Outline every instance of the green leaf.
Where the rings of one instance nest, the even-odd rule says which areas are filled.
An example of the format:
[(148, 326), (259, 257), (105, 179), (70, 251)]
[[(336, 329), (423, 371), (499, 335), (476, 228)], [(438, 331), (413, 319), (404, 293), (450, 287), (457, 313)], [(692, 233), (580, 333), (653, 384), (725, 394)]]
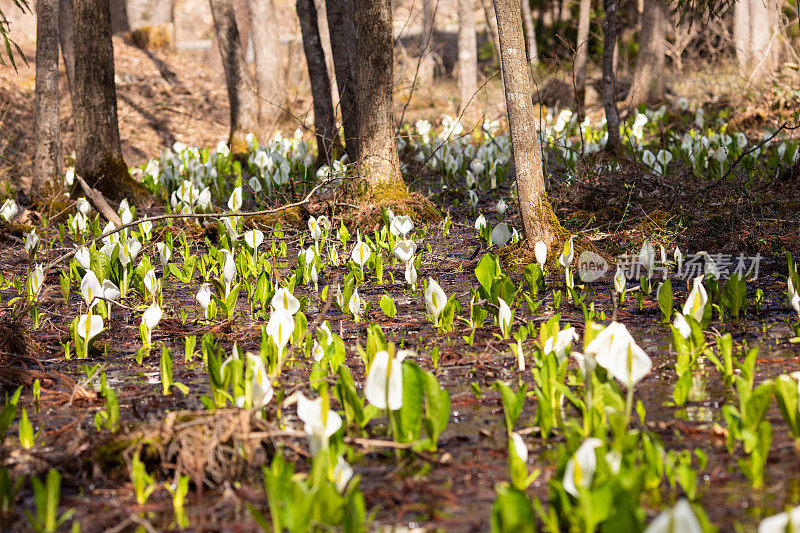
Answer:
[(671, 281), (668, 279), (659, 285), (657, 293), (658, 304), (662, 315), (662, 321), (667, 324), (671, 319), (673, 307), (673, 291)]
[(380, 306), (383, 311), (390, 319), (397, 315), (397, 311), (394, 299), (387, 294), (384, 294), (380, 300)]
[(392, 416), (396, 416), (398, 433), (395, 438), (398, 442), (407, 443), (419, 440), (421, 431), (424, 391), (424, 373), (417, 364), (410, 360), (404, 360), (402, 364), (403, 380), (403, 406), (398, 410), (393, 412)]
[(491, 294), (491, 290), (493, 282), (497, 274), (498, 268), (496, 259), (490, 254), (485, 254), (481, 259), (475, 269), (475, 274), (481, 286), (487, 294)]
[(496, 533), (534, 533), (536, 522), (530, 500), (524, 492), (504, 484), (496, 486), (497, 496), (492, 508), (491, 523), (491, 532)]

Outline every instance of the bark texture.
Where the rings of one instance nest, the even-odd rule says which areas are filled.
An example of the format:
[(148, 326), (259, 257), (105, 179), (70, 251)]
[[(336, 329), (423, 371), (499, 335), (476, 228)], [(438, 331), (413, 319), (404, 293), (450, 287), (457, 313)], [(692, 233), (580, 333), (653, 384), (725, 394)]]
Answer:
[(389, 195), (396, 198), (399, 192), (407, 192), (400, 173), (398, 153), (395, 138), (395, 127), (393, 117), (393, 34), (391, 0), (354, 0), (357, 53), (356, 75), (359, 142), (359, 172), (366, 185), (366, 198), (379, 202)]
[[(356, 58), (356, 30), (354, 22), (354, 0), (326, 0), (326, 11), (331, 41), (336, 78), (340, 99), (340, 105), (345, 138), (345, 148), (349, 161), (354, 163), (359, 161), (359, 123), (357, 99)], [(374, 0), (379, 2), (383, 0)]]
[[(253, 47), (255, 70), (255, 75), (259, 104), (259, 124), (264, 127), (274, 127), (277, 120), (282, 116), (285, 105), (285, 96), (286, 82), (284, 74), (282, 56), (282, 49), (279, 37), (280, 31), (278, 25), (274, 0), (249, 0), (249, 5), (251, 20), (250, 36)], [(316, 30), (316, 12), (311, 0), (311, 6), (314, 11), (314, 26)], [(303, 39), (305, 44), (306, 35), (304, 30)], [(319, 42), (318, 29), (316, 35)], [(298, 0), (298, 15), (300, 3)]]
[(328, 73), (323, 49), (320, 37), (316, 8), (313, 0), (297, 0), (296, 9), (300, 23), (303, 43), (311, 87), (313, 101), (316, 136), (318, 148), (318, 164), (329, 163), (333, 148), (338, 145), (338, 134), (335, 122)]
[(246, 140), (246, 134), (257, 131), (258, 103), (246, 64), (235, 18), (234, 8), (231, 0), (209, 0), (213, 17), (217, 43), (225, 73), (230, 109), (230, 135), (229, 142), (232, 153), (239, 156), (247, 153), (248, 148)]
[(530, 5), (530, 0), (520, 0), (525, 31), (528, 54), (528, 60), (533, 68), (539, 65), (538, 49), (536, 39), (535, 28)]
[(532, 99), (533, 93), (531, 79), (526, 63), (525, 44), (518, 0), (494, 0), (502, 57), (502, 71), (509, 127), (511, 137), (520, 208), (527, 244), (532, 249), (537, 240), (542, 240), (551, 248), (560, 239), (559, 226), (547, 197), (545, 188), (541, 154)]
[(75, 170), (92, 187), (99, 190), (110, 199), (118, 201), (126, 197), (137, 202), (148, 196), (143, 186), (131, 178), (121, 152), (117, 113), (116, 94), (114, 75), (114, 61), (108, 0), (73, 0), (74, 43), (75, 49), (75, 81), (73, 97), (76, 155)]
[(59, 51), (58, 26), (58, 0), (36, 0), (36, 28), (35, 115), (35, 132), (34, 178), (29, 191), (36, 197), (44, 188), (48, 181), (61, 175), (61, 162), (62, 150), (59, 121), (58, 55)]
[(608, 128), (608, 139), (605, 150), (612, 152), (618, 152), (621, 145), (619, 126), (619, 113), (616, 101), (616, 79), (614, 55), (616, 47), (618, 24), (618, 0), (604, 0), (605, 21), (603, 26), (604, 34), (604, 45), (602, 59), (602, 96)]
[(58, 0), (58, 6), (59, 8), (58, 21), (60, 46), (70, 93), (72, 94), (74, 83), (75, 55), (74, 52), (74, 27), (72, 5), (72, 0)]
[(460, 97), (459, 110), (463, 113), (468, 104), (472, 99), (477, 91), (477, 76), (478, 72), (477, 57), (477, 44), (473, 0), (458, 0), (459, 29), (458, 34), (458, 81)]
[(663, 80), (666, 52), (667, 7), (663, 0), (644, 0), (644, 6), (641, 18), (641, 26), (638, 41), (639, 49), (632, 83), (626, 104), (634, 108), (644, 102), (657, 102), (663, 99), (664, 93), (664, 87)]
[(580, 0), (576, 46), (576, 52), (574, 66), (574, 74), (576, 109), (579, 119), (582, 120), (585, 113), (586, 99), (586, 76), (589, 51), (589, 37), (592, 0)]

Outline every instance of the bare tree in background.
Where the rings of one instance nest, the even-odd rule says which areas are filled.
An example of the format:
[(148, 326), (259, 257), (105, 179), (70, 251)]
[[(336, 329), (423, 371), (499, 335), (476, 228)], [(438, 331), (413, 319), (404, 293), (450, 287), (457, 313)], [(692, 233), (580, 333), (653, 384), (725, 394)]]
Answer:
[(354, 4), (354, 15), (357, 39), (357, 56), (356, 71), (359, 143), (359, 155), (358, 166), (364, 188), (359, 194), (361, 198), (379, 203), (384, 200), (407, 196), (407, 189), (402, 179), (396, 142), (393, 115), (393, 34), (391, 0), (356, 0)]
[(36, 0), (36, 11), (35, 106), (34, 114), (35, 126), (34, 136), (35, 142), (34, 169), (34, 178), (29, 190), (31, 196), (38, 196), (48, 182), (61, 175), (62, 149), (60, 134), (59, 115), (58, 60), (59, 49), (58, 28), (58, 0)]
[(477, 78), (478, 74), (477, 55), (477, 43), (475, 27), (474, 7), (473, 0), (458, 0), (458, 14), (459, 20), (458, 43), (458, 80), (460, 99), (459, 109), (462, 113), (477, 91)]
[(560, 240), (559, 225), (548, 199), (545, 188), (541, 152), (534, 113), (532, 84), (525, 57), (525, 44), (518, 0), (494, 0), (502, 57), (502, 70), (509, 127), (511, 137), (521, 215), (525, 232), (527, 246), (531, 249), (538, 240), (542, 240), (551, 248)]
[(318, 22), (318, 29), (326, 63), (326, 67), (329, 77), (329, 86), (334, 107), (334, 113), (336, 116), (336, 111), (339, 105), (340, 98), (336, 81), (335, 69), (333, 61), (333, 54), (331, 44), (330, 30), (328, 26), (326, 5), (324, 0), (314, 0)]
[(602, 58), (602, 96), (606, 117), (608, 133), (608, 140), (606, 146), (606, 150), (613, 153), (619, 152), (621, 145), (621, 141), (619, 129), (619, 113), (616, 102), (617, 95), (615, 65), (614, 57), (615, 53), (618, 27), (618, 0), (604, 0), (605, 21), (603, 26), (604, 32), (604, 44)]
[(420, 53), (422, 57), (420, 64), (419, 80), (426, 83), (431, 82), (434, 76), (435, 61), (431, 55), (431, 51), (435, 45), (435, 29), (434, 12), (432, 0), (422, 0), (423, 21), (422, 32), (420, 37), (421, 45)]
[(318, 148), (318, 164), (330, 163), (333, 148), (338, 145), (338, 134), (335, 122), (329, 79), (324, 53), (320, 39), (316, 8), (313, 0), (297, 0), (296, 9), (300, 24), (304, 49), (311, 87), (314, 110), (316, 137)]
[(258, 130), (258, 100), (255, 94), (249, 72), (247, 68), (235, 18), (234, 8), (231, 0), (209, 0), (214, 23), (216, 38), (225, 73), (230, 109), (230, 136), (229, 141), (231, 152), (238, 157), (247, 153), (248, 147), (245, 135)]
[(111, 199), (118, 201), (126, 197), (138, 203), (149, 196), (145, 188), (131, 177), (122, 155), (118, 125), (114, 67), (114, 60), (108, 0), (73, 0), (74, 43), (75, 51), (75, 82), (73, 93), (76, 155), (75, 170), (90, 186), (94, 187)]
[(576, 110), (579, 120), (582, 120), (585, 113), (586, 99), (586, 85), (587, 67), (589, 52), (589, 37), (592, 0), (580, 0), (576, 46), (576, 52), (574, 64), (574, 78), (575, 90)]
[(536, 39), (535, 27), (530, 6), (530, 0), (520, 0), (525, 31), (528, 54), (528, 59), (532, 67), (537, 67), (539, 63), (538, 49)]
[[(282, 50), (280, 40), (280, 30), (274, 0), (249, 0), (250, 20), (251, 18), (250, 34), (254, 55), (255, 75), (259, 104), (259, 124), (264, 127), (274, 127), (276, 122), (283, 113), (282, 109), (286, 103), (285, 98), (286, 82), (282, 59)], [(314, 24), (316, 29), (316, 11), (314, 11)], [(316, 33), (318, 41), (318, 29)], [(305, 43), (305, 33), (303, 37)]]
[(357, 99), (356, 60), (356, 31), (354, 23), (354, 0), (326, 0), (326, 10), (329, 29), (333, 30), (330, 34), (337, 83), (339, 92), (341, 113), (345, 139), (345, 148), (349, 161), (354, 163), (359, 160), (359, 123)]
[(664, 85), (663, 81), (666, 53), (666, 33), (668, 18), (667, 7), (663, 0), (644, 0), (644, 6), (641, 17), (641, 26), (638, 41), (639, 45), (634, 74), (631, 87), (626, 102), (627, 106), (635, 107), (644, 102), (657, 102), (663, 99), (664, 93)]
[(734, 5), (734, 19), (733, 30), (736, 55), (740, 70), (744, 74), (759, 77), (772, 72), (777, 65), (780, 58), (780, 39), (774, 38), (775, 33), (780, 31), (780, 11), (776, 0), (738, 0)]

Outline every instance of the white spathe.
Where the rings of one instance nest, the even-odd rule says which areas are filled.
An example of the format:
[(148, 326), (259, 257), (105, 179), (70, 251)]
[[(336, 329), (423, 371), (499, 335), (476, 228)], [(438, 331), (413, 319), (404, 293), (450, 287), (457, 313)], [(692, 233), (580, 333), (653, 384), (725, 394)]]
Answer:
[(511, 441), (513, 445), (513, 449), (516, 454), (523, 462), (527, 462), (528, 458), (528, 450), (526, 445), (524, 441), (520, 435), (515, 432), (511, 432)]
[(492, 242), (495, 246), (502, 247), (507, 243), (511, 236), (511, 231), (507, 223), (503, 222), (494, 227), (491, 233), (491, 238)]
[(634, 386), (649, 373), (652, 367), (652, 362), (647, 354), (637, 344), (624, 325), (618, 322), (613, 322), (603, 330), (585, 347), (584, 354), (593, 356), (597, 364), (603, 367), (615, 378), (629, 388)]
[(683, 307), (683, 314), (685, 315), (692, 316), (698, 323), (702, 323), (704, 313), (708, 300), (708, 295), (702, 283), (704, 275), (700, 275), (693, 279), (693, 287), (687, 298), (686, 302)]
[(577, 498), (579, 495), (579, 488), (585, 489), (590, 488), (596, 468), (596, 460), (595, 449), (600, 447), (604, 444), (600, 439), (594, 438), (587, 438), (580, 446), (569, 460), (566, 466), (562, 483), (564, 490), (571, 495)]
[(309, 444), (312, 454), (315, 455), (322, 449), (328, 445), (330, 437), (338, 431), (342, 426), (342, 420), (339, 414), (329, 409), (323, 413), (322, 397), (311, 400), (300, 393), (297, 398), (297, 415), (304, 423), (304, 429), (309, 440)]
[(80, 315), (77, 329), (79, 336), (88, 342), (103, 331), (104, 325), (102, 317), (98, 315), (89, 313), (91, 314), (84, 314)]
[(397, 240), (392, 252), (398, 259), (404, 263), (408, 263), (415, 255), (417, 248), (416, 243), (410, 239)]
[(644, 533), (703, 533), (703, 529), (689, 502), (685, 498), (678, 501), (675, 506), (659, 514), (647, 527)]
[(364, 388), (365, 396), (368, 402), (379, 409), (388, 409), (393, 411), (401, 408), (403, 404), (403, 388), (402, 361), (406, 352), (400, 351), (393, 359), (387, 351), (383, 350), (376, 353), (369, 370)]
[(257, 229), (253, 229), (245, 232), (244, 237), (245, 242), (252, 250), (257, 250), (263, 242), (264, 238), (264, 233)]
[(291, 314), (283, 308), (273, 309), (267, 325), (267, 333), (277, 347), (279, 357), (290, 340), (294, 330), (294, 320)]
[(537, 241), (534, 246), (534, 255), (536, 260), (539, 265), (541, 270), (544, 271), (545, 264), (547, 259), (548, 251), (547, 244), (543, 241)]
[(366, 263), (371, 255), (371, 251), (368, 245), (362, 241), (358, 241), (355, 245), (351, 253), (351, 259), (358, 265), (363, 267)]
[(574, 327), (570, 327), (560, 331), (555, 335), (547, 339), (544, 345), (543, 350), (545, 354), (552, 352), (556, 354), (559, 362), (566, 356), (566, 352), (573, 340), (577, 340), (578, 336)]
[(88, 270), (81, 281), (80, 290), (82, 296), (86, 304), (91, 307), (96, 304), (95, 298), (102, 298), (103, 294), (102, 287), (94, 271)]
[(565, 268), (569, 267), (572, 263), (574, 256), (574, 240), (575, 236), (573, 235), (565, 242), (564, 249), (559, 257), (558, 261), (561, 266)]
[(447, 297), (443, 290), (437, 282), (430, 277), (424, 294), (427, 310), (434, 317), (434, 321), (438, 322), (439, 318), (447, 303)]
[(142, 322), (148, 330), (154, 329), (160, 321), (163, 316), (162, 310), (158, 304), (154, 303), (147, 308), (143, 314), (142, 318)]

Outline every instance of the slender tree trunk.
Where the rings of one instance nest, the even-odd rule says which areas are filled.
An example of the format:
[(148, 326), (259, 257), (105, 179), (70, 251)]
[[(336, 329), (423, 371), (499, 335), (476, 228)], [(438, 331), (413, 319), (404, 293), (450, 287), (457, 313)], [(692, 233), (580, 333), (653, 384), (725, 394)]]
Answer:
[(619, 126), (619, 113), (616, 102), (616, 75), (614, 65), (614, 51), (616, 47), (618, 24), (618, 0), (604, 0), (604, 8), (606, 19), (604, 23), (604, 45), (602, 59), (602, 95), (608, 130), (608, 140), (605, 149), (610, 152), (619, 152), (621, 145)]
[(31, 196), (38, 196), (43, 190), (48, 181), (61, 176), (61, 164), (62, 150), (59, 121), (58, 55), (59, 51), (58, 28), (58, 0), (36, 0), (36, 23), (35, 122), (34, 140), (35, 138), (34, 177), (30, 188)]
[(327, 69), (319, 33), (316, 8), (313, 0), (297, 0), (296, 9), (300, 23), (303, 43), (313, 99), (316, 136), (318, 148), (318, 164), (331, 163), (332, 149), (338, 145), (338, 134), (335, 122)]
[(87, 183), (111, 199), (117, 201), (127, 197), (135, 202), (140, 202), (149, 196), (144, 188), (129, 175), (127, 166), (122, 156), (118, 125), (114, 69), (114, 60), (108, 0), (73, 0), (75, 63), (75, 79), (73, 105), (75, 129), (76, 159), (76, 173), (85, 179)]
[(458, 34), (458, 68), (459, 74), (458, 78), (460, 97), (460, 109), (462, 113), (477, 91), (477, 76), (478, 72), (477, 59), (477, 46), (473, 0), (458, 0), (459, 29)]
[(537, 240), (542, 240), (551, 248), (559, 239), (559, 224), (546, 195), (541, 154), (532, 99), (533, 93), (531, 79), (526, 63), (524, 38), (518, 0), (494, 0), (502, 57), (502, 70), (509, 127), (511, 137), (520, 209), (528, 247), (532, 249)]
[(332, 100), (334, 108), (334, 115), (336, 115), (336, 109), (339, 105), (340, 95), (339, 97), (338, 86), (336, 80), (335, 69), (333, 61), (333, 53), (331, 47), (331, 38), (327, 20), (327, 9), (325, 4), (325, 0), (315, 0), (315, 5), (317, 14), (319, 34), (326, 62), (326, 67), (329, 77), (329, 89), (332, 95)]
[(586, 83), (587, 67), (589, 52), (589, 36), (592, 0), (580, 0), (574, 69), (575, 96), (576, 102), (576, 110), (579, 118), (582, 122), (585, 113), (586, 97)]
[(572, 12), (571, 13), (572, 0), (562, 0), (559, 9), (559, 20), (562, 22), (567, 22), (570, 20)]
[(72, 7), (72, 0), (59, 0), (58, 4), (59, 10), (59, 14), (58, 18), (60, 46), (70, 93), (72, 96), (74, 84), (75, 57), (74, 50), (74, 31)]
[(393, 117), (393, 33), (391, 0), (355, 0), (354, 7), (357, 53), (356, 73), (359, 143), (359, 171), (366, 184), (366, 192), (363, 196), (378, 203), (407, 195), (407, 190), (400, 173), (399, 160), (395, 137), (395, 127)]
[(356, 61), (356, 31), (354, 23), (354, 0), (326, 0), (326, 8), (329, 29), (334, 29), (330, 34), (337, 83), (339, 92), (341, 113), (344, 132), (345, 150), (351, 163), (359, 162), (359, 122), (357, 100)]
[(780, 12), (778, 6), (774, 0), (737, 0), (734, 5), (734, 12), (733, 31), (737, 62), (742, 75), (759, 77), (770, 73), (776, 66), (780, 56), (780, 39), (773, 39), (773, 34), (779, 27), (779, 20)]
[(217, 43), (225, 73), (230, 109), (230, 137), (229, 142), (232, 153), (240, 157), (248, 152), (246, 134), (257, 131), (258, 103), (246, 64), (235, 19), (234, 9), (231, 0), (209, 0), (213, 17)]
[(664, 95), (664, 86), (663, 81), (666, 51), (666, 32), (667, 16), (666, 7), (662, 0), (644, 0), (644, 7), (641, 19), (641, 27), (638, 41), (639, 45), (634, 74), (629, 94), (626, 101), (626, 106), (636, 107), (643, 102), (656, 102), (662, 100)]
[(435, 45), (435, 26), (433, 6), (431, 0), (422, 0), (423, 22), (422, 33), (420, 37), (421, 45), (420, 53), (422, 57), (420, 64), (419, 81), (426, 83), (432, 82), (434, 75), (434, 70), (435, 62), (431, 56), (431, 50), (433, 50)]
[(493, 56), (500, 64), (500, 43), (498, 35), (498, 31), (495, 25), (496, 24), (495, 17), (492, 16), (485, 0), (478, 0), (480, 3), (484, 13), (487, 30), (492, 39), (493, 47)]
[(530, 5), (530, 0), (520, 0), (525, 31), (528, 54), (528, 59), (532, 67), (537, 67), (539, 63), (538, 51), (535, 32), (535, 28)]
[(131, 29), (128, 16), (126, 2), (125, 0), (110, 0), (111, 27), (113, 35), (118, 35), (130, 31)]
[[(286, 103), (285, 99), (286, 81), (283, 68), (281, 44), (279, 38), (280, 32), (274, 0), (249, 0), (251, 20), (251, 28), (250, 33), (253, 46), (256, 84), (258, 89), (259, 111), (259, 124), (264, 127), (275, 126), (276, 121), (282, 114)], [(314, 33), (319, 44), (319, 38), (316, 20), (316, 12), (311, 0), (311, 7), (314, 11)], [(298, 15), (299, 11), (300, 2), (298, 2)]]

